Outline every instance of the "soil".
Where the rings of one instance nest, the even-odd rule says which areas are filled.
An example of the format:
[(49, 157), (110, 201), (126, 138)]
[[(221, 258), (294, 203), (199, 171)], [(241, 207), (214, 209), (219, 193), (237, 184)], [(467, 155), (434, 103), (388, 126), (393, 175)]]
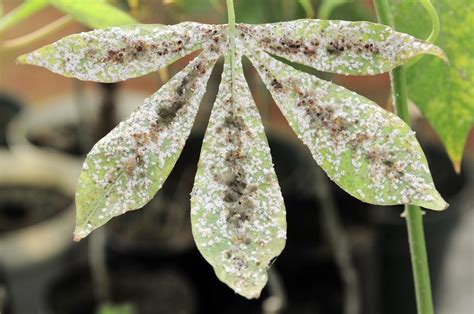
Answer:
[(0, 234), (6, 232), (30, 226), (42, 222), (64, 210), (72, 203), (72, 199), (64, 194), (51, 188), (24, 186), (0, 186)]

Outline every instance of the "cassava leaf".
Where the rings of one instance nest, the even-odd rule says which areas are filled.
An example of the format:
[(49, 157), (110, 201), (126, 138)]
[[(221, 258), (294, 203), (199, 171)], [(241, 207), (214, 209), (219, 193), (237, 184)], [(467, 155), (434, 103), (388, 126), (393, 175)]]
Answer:
[(446, 59), (444, 52), (439, 48), (408, 35), (396, 32), (392, 29), (384, 25), (368, 22), (359, 22), (316, 20), (301, 20), (271, 24), (253, 25), (242, 24), (238, 27), (242, 36), (247, 43), (263, 49), (270, 53), (287, 59), (291, 61), (309, 66), (321, 71), (345, 74), (374, 74), (386, 72), (421, 54), (431, 54)]
[(262, 51), (253, 50), (248, 55), (292, 128), (298, 136), (309, 148), (314, 158), (332, 180), (347, 192), (357, 198), (368, 203), (383, 205), (412, 204), (435, 210), (445, 209), (447, 205), (435, 188), (423, 152), (410, 128), (394, 114), (386, 111), (371, 101), (355, 93), (311, 75), (299, 71), (271, 57)]
[(76, 194), (77, 214), (76, 238), (80, 239), (115, 216), (144, 206), (160, 188), (173, 167), (189, 134), (212, 67), (220, 54), (226, 55), (223, 77), (204, 141), (192, 196), (192, 229), (199, 249), (222, 281), (247, 298), (257, 297), (267, 280), (266, 270), (283, 248), (286, 236), (285, 210), (262, 124), (244, 77), (241, 62), (242, 55), (247, 55), (256, 67), (280, 108), (297, 134), (309, 148), (316, 160), (334, 181), (351, 194), (366, 202), (385, 205), (410, 203), (437, 210), (443, 209), (447, 205), (435, 189), (422, 151), (412, 132), (400, 119), (363, 97), (281, 63), (266, 53), (271, 53), (321, 70), (351, 74), (368, 74), (386, 71), (421, 53), (428, 53), (444, 57), (441, 49), (381, 25), (363, 22), (307, 20), (263, 25), (238, 24), (235, 32), (224, 25), (185, 23), (171, 26), (138, 25), (95, 31), (71, 36), (22, 57), (20, 61), (43, 66), (57, 73), (86, 80), (113, 82), (150, 73), (195, 50), (205, 50), (195, 60), (150, 98), (127, 120), (119, 125), (95, 145), (84, 164)]
[(132, 16), (131, 16), (103, 0), (82, 0), (78, 1), (64, 0), (46, 0), (52, 5), (64, 13), (68, 14), (81, 23), (91, 28), (102, 28), (132, 24), (138, 23)]
[(86, 158), (79, 180), (76, 197), (77, 212), (75, 236), (77, 240), (88, 235), (91, 231), (104, 224), (113, 217), (144, 206), (160, 188), (171, 171), (183, 148), (190, 131), (202, 97), (206, 89), (207, 81), (218, 55), (210, 51), (205, 51), (152, 96), (125, 121), (120, 124), (96, 144)]
[[(438, 39), (439, 44), (449, 56), (450, 66), (432, 58), (424, 58), (413, 66), (407, 69), (407, 84), (409, 92), (409, 96), (420, 109), (439, 135), (456, 169), (459, 171), (467, 135), (474, 124), (474, 60), (473, 56), (474, 50), (473, 22), (474, 18), (474, 2), (461, 0), (438, 0), (433, 2), (437, 6), (441, 22), (441, 32)], [(425, 37), (429, 34), (431, 24), (428, 16), (417, 0), (402, 0), (391, 2), (395, 23), (398, 29), (416, 36)]]
[(201, 253), (213, 267), (219, 279), (227, 284), (238, 293), (248, 298), (257, 298), (267, 281), (267, 270), (272, 259), (280, 254), (284, 247), (286, 236), (286, 222), (284, 205), (277, 179), (273, 167), (270, 151), (259, 115), (244, 77), (240, 55), (236, 61), (236, 67), (234, 74), (227, 55), (218, 95), (210, 119), (209, 125), (204, 140), (192, 195), (192, 224), (195, 241)]
[(103, 30), (97, 30), (68, 36), (50, 45), (45, 46), (31, 53), (19, 57), (18, 62), (42, 66), (56, 73), (69, 77), (73, 77), (83, 80), (103, 82), (115, 82), (143, 75), (157, 70), (198, 49), (202, 48), (205, 42), (221, 36), (222, 27), (189, 22), (170, 26), (152, 25), (138, 25), (110, 28)]

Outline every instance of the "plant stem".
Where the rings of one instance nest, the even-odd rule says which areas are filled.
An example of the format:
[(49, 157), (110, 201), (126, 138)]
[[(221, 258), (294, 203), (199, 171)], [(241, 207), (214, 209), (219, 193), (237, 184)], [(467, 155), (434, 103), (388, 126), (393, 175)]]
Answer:
[(315, 12), (312, 4), (310, 0), (299, 0), (299, 3), (303, 8), (305, 12), (306, 17), (309, 18), (314, 18), (315, 16)]
[(437, 39), (440, 31), (440, 21), (439, 16), (436, 10), (430, 0), (420, 0), (420, 2), (423, 6), (429, 15), (432, 23), (432, 31), (426, 41), (430, 43), (434, 43)]
[[(429, 43), (435, 43), (438, 37), (440, 30), (440, 20), (436, 10), (430, 0), (418, 0), (425, 9), (430, 17), (432, 24), (432, 30), (429, 36), (426, 40)], [(423, 55), (418, 55), (420, 56), (417, 56), (411, 60), (406, 65), (407, 68), (412, 66), (418, 62), (422, 57), (423, 59)]]
[[(434, 314), (432, 298), (430, 278), (422, 217), (422, 211), (418, 206), (410, 205), (405, 205), (405, 210), (403, 215), (406, 219), (409, 241), (411, 259), (416, 297), (418, 314)], [(391, 71), (392, 95), (397, 115), (409, 125), (410, 124), (407, 100), (406, 75), (404, 66), (401, 66)], [(374, 0), (378, 18), (380, 22), (394, 28), (394, 22), (387, 0)]]

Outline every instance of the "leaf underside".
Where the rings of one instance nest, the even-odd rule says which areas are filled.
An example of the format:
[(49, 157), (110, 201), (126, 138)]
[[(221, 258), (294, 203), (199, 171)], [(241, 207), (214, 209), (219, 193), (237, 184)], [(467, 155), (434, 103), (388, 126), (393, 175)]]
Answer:
[(248, 298), (258, 297), (267, 280), (266, 270), (284, 246), (286, 235), (285, 209), (261, 121), (243, 74), (241, 59), (245, 54), (253, 63), (293, 130), (308, 147), (316, 161), (339, 186), (360, 200), (375, 204), (414, 204), (439, 211), (448, 206), (435, 189), (424, 155), (413, 133), (398, 117), (385, 111), (369, 100), (343, 88), (296, 70), (270, 56), (275, 55), (325, 71), (349, 74), (370, 74), (388, 71), (419, 54), (426, 53), (446, 58), (442, 50), (408, 35), (396, 32), (386, 26), (365, 22), (301, 20), (292, 22), (261, 25), (237, 24), (234, 42), (229, 39), (227, 25), (208, 25), (189, 22), (171, 26), (139, 25), (108, 29), (73, 35), (20, 58), (21, 62), (43, 66), (57, 73), (86, 80), (114, 82), (152, 72), (195, 50), (202, 49), (201, 54), (150, 98), (134, 113), (95, 145), (85, 161), (77, 190), (77, 224), (75, 235), (79, 240), (115, 216), (144, 206), (160, 188), (173, 167), (189, 134), (212, 67), (220, 55), (225, 55), (224, 73), (203, 144), (192, 196), (192, 229), (197, 246), (207, 261), (213, 266), (218, 277), (238, 293)]
[(206, 84), (212, 68), (218, 56), (213, 52), (204, 52), (153, 95), (126, 120), (120, 124), (94, 146), (86, 159), (80, 176), (76, 194), (77, 213), (75, 237), (79, 239), (85, 237), (94, 229), (104, 224), (113, 217), (144, 206), (150, 201), (162, 185), (174, 166), (190, 133), (201, 99), (206, 89)]
[(299, 71), (272, 58), (267, 53), (254, 51), (250, 59), (257, 69), (280, 109), (297, 135), (310, 150), (314, 158), (333, 181), (350, 194), (365, 202), (382, 205), (413, 204), (436, 210), (444, 209), (446, 204), (434, 187), (424, 154), (416, 139), (413, 131), (397, 116), (383, 109), (371, 101), (344, 88)]
[(242, 66), (238, 57), (233, 83), (231, 65), (227, 56), (222, 76), (221, 84), (205, 136), (191, 199), (191, 213), (194, 238), (201, 253), (214, 268), (218, 277), (232, 287), (238, 293), (249, 298), (258, 297), (267, 280), (267, 269), (271, 260), (280, 254), (284, 246), (286, 237), (286, 223), (284, 203), (273, 167), (270, 151), (257, 108), (253, 100), (243, 74)]
[[(193, 52), (202, 48), (205, 42), (212, 38), (221, 38), (222, 34), (222, 27), (201, 24), (190, 22), (184, 22), (173, 26), (151, 25), (135, 25), (96, 30), (68, 36), (52, 44), (41, 48), (33, 52), (18, 58), (20, 62), (44, 67), (55, 73), (68, 77), (74, 77), (81, 80), (111, 83), (145, 75), (158, 70)], [(218, 28), (219, 33), (212, 33)]]

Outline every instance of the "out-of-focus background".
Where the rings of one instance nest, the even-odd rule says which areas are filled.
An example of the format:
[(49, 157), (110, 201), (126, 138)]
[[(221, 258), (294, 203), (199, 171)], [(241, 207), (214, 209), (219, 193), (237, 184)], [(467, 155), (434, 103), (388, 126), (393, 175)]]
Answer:
[[(65, 78), (41, 68), (15, 64), (16, 57), (70, 34), (89, 30), (77, 22), (68, 22), (58, 30), (26, 45), (0, 51), (0, 313), (26, 314), (35, 313), (67, 314), (100, 313), (186, 314), (215, 313), (311, 313), (410, 314), (416, 311), (405, 224), (399, 207), (382, 208), (362, 203), (343, 192), (322, 174), (306, 148), (299, 142), (276, 107), (255, 70), (245, 63), (246, 76), (263, 119), (287, 210), (288, 238), (286, 248), (273, 265), (269, 282), (260, 299), (250, 301), (240, 297), (218, 280), (195, 246), (192, 238), (189, 215), (189, 196), (192, 186), (202, 138), (220, 79), (221, 63), (214, 70), (191, 136), (175, 168), (163, 188), (145, 208), (120, 216), (79, 243), (72, 242), (75, 184), (84, 156), (96, 142), (190, 60), (186, 57), (162, 71), (116, 84), (100, 84)], [(439, 213), (427, 212), (424, 219), (436, 309), (439, 314), (474, 314), (474, 256), (473, 131), (468, 138), (461, 174), (456, 175), (439, 139), (418, 110), (411, 105), (412, 125), (426, 153), (436, 186), (451, 205), (447, 211)], [(188, 20), (210, 23), (226, 23), (225, 1), (193, 0), (157, 0), (125, 1), (116, 0), (110, 2), (144, 23), (172, 24)], [(237, 22), (264, 23), (304, 18), (308, 13), (296, 0), (236, 0)], [(343, 76), (317, 73), (323, 78), (344, 86), (373, 100), (391, 111), (389, 75), (361, 76)], [(32, 33), (65, 15), (53, 7), (46, 7), (0, 35), (2, 42)], [(376, 21), (372, 1), (346, 1), (325, 14), (332, 19)], [(4, 15), (23, 3), (17, 0), (3, 0)], [(321, 3), (313, 1), (316, 17)]]

